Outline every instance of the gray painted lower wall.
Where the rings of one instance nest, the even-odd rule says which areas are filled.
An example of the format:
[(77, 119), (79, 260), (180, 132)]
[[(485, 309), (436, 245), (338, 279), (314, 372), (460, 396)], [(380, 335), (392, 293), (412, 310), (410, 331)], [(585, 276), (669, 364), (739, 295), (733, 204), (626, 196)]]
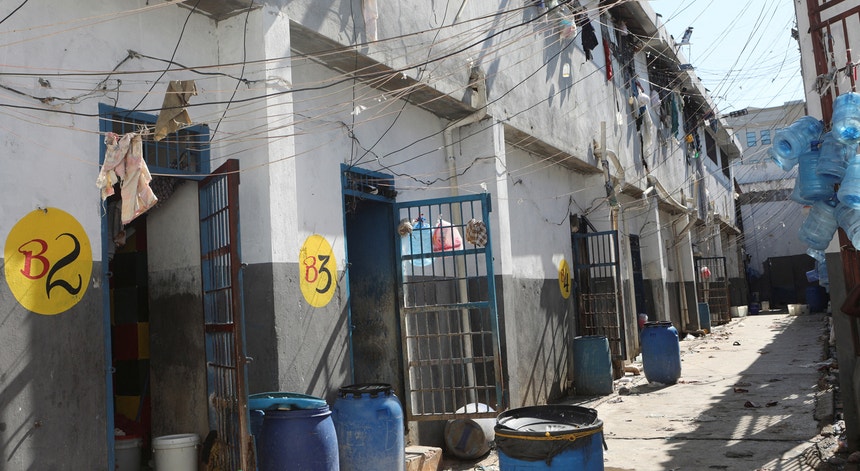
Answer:
[(206, 365), (204, 342), (203, 317), (199, 273), (188, 270), (167, 270), (149, 273), (150, 295), (150, 363), (152, 410), (152, 437), (183, 433), (197, 433), (202, 439), (209, 430), (207, 400)]
[(510, 408), (544, 404), (565, 394), (572, 376), (573, 366), (571, 356), (575, 322), (574, 313), (574, 295), (565, 300), (561, 295), (557, 279), (525, 279), (508, 276), (497, 277), (497, 299), (502, 338), (503, 358), (508, 376), (506, 380), (509, 393)]
[(255, 264), (247, 266), (244, 272), (244, 282), (247, 352), (254, 360), (248, 365), (249, 393), (272, 391), (296, 392), (325, 398), (332, 404), (339, 388), (351, 383), (347, 324), (346, 293), (343, 272), (339, 271), (337, 290), (332, 300), (325, 307), (315, 308), (305, 303), (299, 284), (299, 264)]
[[(26, 310), (17, 302), (4, 281), (0, 286), (0, 397), (0, 469), (19, 470), (62, 470), (107, 469), (107, 437), (102, 289), (91, 284), (82, 300), (70, 310), (54, 316), (39, 315)], [(102, 272), (101, 263), (94, 263), (92, 274), (96, 277)]]

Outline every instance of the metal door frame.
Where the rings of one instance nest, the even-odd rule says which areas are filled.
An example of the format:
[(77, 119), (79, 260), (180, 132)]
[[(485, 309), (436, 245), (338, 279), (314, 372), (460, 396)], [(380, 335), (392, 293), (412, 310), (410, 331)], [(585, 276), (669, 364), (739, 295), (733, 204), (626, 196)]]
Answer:
[[(618, 230), (585, 233), (576, 232), (571, 235), (572, 250), (574, 260), (573, 267), (578, 310), (577, 321), (577, 335), (602, 335), (607, 337), (614, 360), (625, 360), (627, 353), (624, 309), (621, 297), (620, 255)], [(588, 289), (591, 285), (590, 281), (595, 270), (604, 278), (612, 276), (614, 287), (613, 292), (591, 293)], [(610, 299), (615, 306), (615, 315), (605, 310), (595, 310), (594, 306)], [(614, 319), (615, 325), (608, 323)]]
[(210, 428), (217, 431), (227, 448), (227, 459), (231, 469), (255, 470), (256, 466), (249, 426), (248, 400), (241, 261), (240, 256), (239, 212), (238, 192), (239, 180), (239, 161), (232, 158), (199, 183), (200, 248), (207, 376), (207, 398)]
[[(729, 294), (726, 257), (695, 257), (694, 262), (696, 275), (697, 297), (698, 302), (707, 303), (710, 311), (711, 326), (727, 324), (731, 319)], [(706, 279), (703, 275), (702, 269), (706, 267), (711, 273), (710, 277)]]
[[(397, 249), (398, 292), (403, 350), (406, 420), (441, 420), (469, 417), (494, 417), (507, 406), (504, 392), (489, 214), (491, 210), (490, 194), (480, 194), (395, 203), (395, 220), (425, 218), (426, 222), (435, 227), (440, 216), (450, 223), (463, 237), (462, 247), (428, 253), (404, 254)], [(471, 218), (482, 221), (486, 226), (487, 242), (482, 248), (465, 241), (466, 222)], [(472, 403), (481, 403), (494, 408), (496, 412), (464, 407)], [(397, 231), (392, 231), (399, 249), (403, 241)], [(447, 296), (455, 298), (452, 302), (439, 303), (437, 298)], [(458, 330), (442, 331), (446, 327), (455, 326)], [(414, 260), (428, 260), (427, 266)], [(422, 303), (420, 298), (436, 298)], [(425, 229), (429, 237), (433, 229)]]

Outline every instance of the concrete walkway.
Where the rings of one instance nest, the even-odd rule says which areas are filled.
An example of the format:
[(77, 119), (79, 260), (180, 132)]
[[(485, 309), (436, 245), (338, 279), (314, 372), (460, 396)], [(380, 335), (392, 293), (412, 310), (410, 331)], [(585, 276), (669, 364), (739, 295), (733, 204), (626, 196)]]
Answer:
[(777, 314), (752, 316), (735, 320), (704, 337), (681, 340), (682, 376), (676, 385), (649, 384), (643, 376), (628, 376), (617, 382), (615, 394), (595, 400), (569, 402), (596, 408), (603, 422), (606, 443), (605, 462), (607, 470), (663, 471), (668, 470), (793, 470), (812, 469), (816, 457), (803, 455), (819, 440), (819, 418), (832, 421), (832, 396), (819, 390), (820, 368), (826, 368), (826, 319), (820, 314), (797, 316)]
[[(645, 377), (628, 375), (616, 381), (614, 394), (596, 398), (573, 397), (561, 402), (595, 408), (604, 423), (604, 435), (608, 449), (604, 455), (606, 471), (726, 470), (749, 471), (796, 471), (814, 469), (839, 469), (824, 463), (836, 445), (836, 438), (819, 435), (819, 426), (832, 423), (833, 395), (819, 387), (822, 371), (826, 371), (827, 319), (821, 314), (790, 316), (786, 314), (767, 314), (735, 319), (706, 336), (681, 340), (682, 376), (676, 385), (650, 384)], [(498, 469), (498, 456), (493, 452), (478, 463), (445, 463), (441, 469)]]

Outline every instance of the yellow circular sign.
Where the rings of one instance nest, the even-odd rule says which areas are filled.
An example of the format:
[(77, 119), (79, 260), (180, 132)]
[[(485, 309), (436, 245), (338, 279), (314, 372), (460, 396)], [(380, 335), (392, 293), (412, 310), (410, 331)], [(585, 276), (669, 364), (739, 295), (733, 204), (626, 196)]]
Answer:
[(336, 277), (337, 273), (336, 261), (331, 247), (324, 237), (314, 234), (307, 238), (302, 247), (299, 256), (300, 282), (301, 290), (306, 301), (314, 307), (323, 307), (330, 302), (334, 294), (337, 283)]
[(92, 254), (89, 241), (81, 224), (69, 214), (57, 208), (47, 208), (33, 211), (17, 222), (7, 237), (4, 250), (5, 264), (5, 277), (11, 291), (20, 304), (32, 312), (47, 315), (59, 314), (71, 308), (82, 299), (86, 291), (92, 270)]
[(559, 284), (561, 293), (564, 299), (568, 299), (571, 293), (571, 275), (569, 266), (566, 260), (562, 259), (559, 264)]

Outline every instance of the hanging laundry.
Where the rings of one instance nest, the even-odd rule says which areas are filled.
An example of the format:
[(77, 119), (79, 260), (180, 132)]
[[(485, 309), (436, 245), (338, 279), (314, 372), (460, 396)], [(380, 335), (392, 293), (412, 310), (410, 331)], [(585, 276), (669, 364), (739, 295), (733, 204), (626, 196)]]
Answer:
[(197, 95), (196, 83), (192, 80), (186, 81), (171, 81), (168, 85), (161, 110), (156, 121), (154, 140), (159, 141), (169, 134), (175, 132), (185, 126), (193, 124), (186, 108), (189, 104), (191, 96)]
[(378, 37), (377, 26), (378, 17), (379, 17), (377, 5), (377, 0), (363, 0), (363, 16), (365, 24), (365, 30), (367, 41), (372, 42), (377, 41)]
[(611, 43), (609, 39), (608, 34), (603, 34), (603, 45), (606, 68), (606, 81), (612, 80), (614, 76), (612, 62)]
[(473, 218), (467, 224), (465, 230), (465, 237), (468, 242), (478, 247), (484, 247), (488, 241), (487, 230), (485, 223), (481, 221), (478, 221)]
[(127, 224), (156, 204), (158, 200), (149, 186), (152, 178), (145, 161), (143, 157), (141, 136), (135, 133), (129, 133), (121, 137), (114, 133), (108, 133), (105, 138), (106, 150), (104, 162), (96, 183), (101, 190), (101, 195), (103, 200), (114, 194), (113, 185), (119, 181), (121, 185), (121, 197), (122, 201), (121, 216), (122, 224)]
[(590, 21), (586, 21), (586, 23), (582, 25), (582, 44), (587, 60), (592, 60), (593, 56), (591, 51), (596, 48), (599, 43), (593, 26)]

